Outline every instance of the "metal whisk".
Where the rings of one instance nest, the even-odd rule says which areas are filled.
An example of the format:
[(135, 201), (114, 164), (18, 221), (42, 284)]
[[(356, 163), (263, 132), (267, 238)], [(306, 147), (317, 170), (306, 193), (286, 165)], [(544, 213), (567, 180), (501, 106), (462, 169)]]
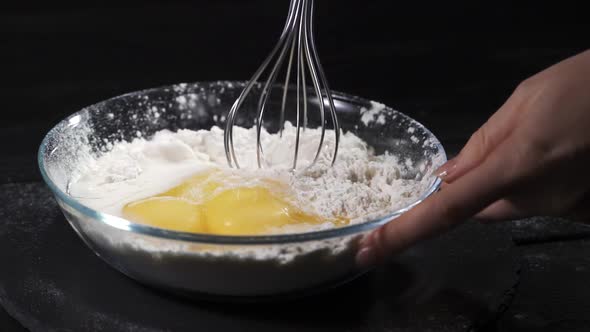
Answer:
[(312, 164), (316, 162), (322, 150), (326, 128), (326, 100), (332, 122), (335, 136), (332, 164), (336, 161), (340, 134), (340, 129), (331, 92), (318, 56), (313, 35), (313, 28), (314, 0), (291, 0), (286, 23), (277, 44), (255, 73), (231, 108), (228, 115), (224, 135), (224, 143), (227, 160), (230, 167), (240, 168), (234, 148), (233, 139), (233, 128), (237, 113), (243, 105), (244, 101), (269, 66), (273, 62), (259, 97), (256, 120), (257, 154), (258, 167), (262, 168), (263, 152), (261, 144), (261, 132), (264, 114), (269, 96), (284, 62), (288, 54), (288, 61), (283, 89), (279, 127), (279, 135), (282, 135), (285, 119), (285, 108), (287, 101), (287, 95), (293, 64), (295, 62), (296, 90), (296, 133), (294, 155), (292, 168), (296, 169), (299, 150), (300, 131), (307, 126), (308, 94), (306, 80), (309, 76), (312, 83), (314, 92), (318, 100), (321, 125), (321, 134), (317, 151), (313, 160)]

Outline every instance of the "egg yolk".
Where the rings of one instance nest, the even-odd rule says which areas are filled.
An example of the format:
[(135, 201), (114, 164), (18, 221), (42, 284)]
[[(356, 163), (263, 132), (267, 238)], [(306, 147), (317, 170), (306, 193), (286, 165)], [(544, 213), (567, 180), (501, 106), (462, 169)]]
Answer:
[(230, 187), (225, 189), (223, 184), (211, 176), (212, 172), (202, 174), (197, 174), (175, 187), (161, 194), (127, 204), (123, 209), (123, 216), (130, 220), (157, 227), (177, 231), (226, 235), (252, 235), (268, 233), (270, 229), (287, 225), (306, 224), (318, 224), (329, 221), (339, 225), (344, 225), (348, 223), (347, 219), (338, 217), (330, 220), (305, 212), (289, 203), (287, 191), (284, 184), (277, 181), (263, 180), (260, 185), (252, 186), (239, 186), (239, 180), (234, 179)]

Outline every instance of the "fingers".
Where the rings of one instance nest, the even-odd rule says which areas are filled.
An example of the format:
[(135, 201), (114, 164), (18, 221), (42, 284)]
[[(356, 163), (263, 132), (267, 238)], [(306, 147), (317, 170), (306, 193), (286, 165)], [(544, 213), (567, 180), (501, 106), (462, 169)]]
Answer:
[(527, 215), (517, 207), (510, 201), (505, 199), (501, 199), (493, 203), (475, 215), (474, 218), (480, 221), (485, 222), (495, 222), (500, 221), (517, 219), (526, 217)]
[(436, 174), (446, 182), (451, 183), (478, 165), (501, 143), (509, 136), (515, 126), (518, 115), (517, 109), (523, 99), (519, 93), (515, 93), (504, 104), (490, 119), (471, 136), (467, 143), (458, 156), (450, 160), (438, 169)]
[(404, 214), (375, 231), (361, 243), (361, 249), (357, 256), (358, 263), (362, 266), (370, 265), (390, 255), (403, 250), (417, 241), (430, 237), (459, 223), (472, 216), (501, 197), (510, 182), (509, 172), (503, 171), (508, 161), (506, 156), (510, 156), (509, 142), (505, 142), (491, 155), (487, 158), (486, 162), (475, 168), (436, 194), (431, 196), (423, 202)]

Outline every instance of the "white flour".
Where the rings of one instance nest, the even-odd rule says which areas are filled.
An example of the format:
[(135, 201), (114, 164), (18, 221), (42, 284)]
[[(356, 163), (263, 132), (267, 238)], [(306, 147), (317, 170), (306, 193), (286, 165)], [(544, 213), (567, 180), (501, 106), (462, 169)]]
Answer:
[(373, 122), (380, 124), (385, 124), (386, 122), (384, 111), (386, 107), (385, 105), (377, 102), (371, 101), (371, 108), (368, 109), (363, 106), (360, 111), (361, 113), (361, 120), (366, 126)]
[[(334, 139), (334, 131), (326, 131), (325, 144), (317, 163), (308, 168), (315, 155), (321, 129), (307, 129), (301, 136), (297, 171), (291, 172), (296, 129), (287, 122), (282, 139), (276, 134), (263, 133), (262, 143), (266, 162), (263, 169), (257, 168), (255, 145), (255, 128), (247, 129), (239, 127), (234, 128), (234, 144), (241, 169), (237, 170), (228, 167), (224, 150), (222, 129), (214, 127), (210, 130), (181, 130), (177, 132), (161, 131), (148, 140), (140, 137), (130, 142), (117, 142), (110, 151), (80, 168), (81, 172), (79, 179), (70, 185), (70, 193), (85, 204), (97, 210), (120, 216), (124, 205), (132, 201), (155, 195), (173, 187), (197, 172), (212, 168), (223, 169), (227, 177), (236, 172), (251, 178), (254, 184), (259, 177), (271, 177), (287, 183), (292, 190), (296, 205), (303, 209), (327, 218), (337, 216), (349, 218), (353, 224), (386, 215), (415, 201), (424, 188), (420, 181), (401, 179), (401, 175), (412, 165), (399, 162), (397, 157), (387, 154), (376, 156), (361, 139), (351, 133), (342, 134), (336, 164), (330, 168)], [(332, 222), (319, 225), (299, 225), (273, 230), (273, 234), (311, 231), (332, 227)]]

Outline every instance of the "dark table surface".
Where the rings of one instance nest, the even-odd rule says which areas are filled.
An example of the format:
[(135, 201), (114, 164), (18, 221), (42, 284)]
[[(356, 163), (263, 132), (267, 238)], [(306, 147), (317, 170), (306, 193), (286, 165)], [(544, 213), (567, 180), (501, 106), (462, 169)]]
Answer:
[[(81, 3), (72, 6), (58, 1), (34, 4), (0, 5), (1, 83), (0, 160), (0, 247), (3, 251), (0, 260), (0, 331), (42, 330), (49, 329), (77, 330), (75, 320), (60, 319), (68, 306), (48, 300), (47, 292), (54, 290), (66, 299), (94, 300), (91, 294), (63, 284), (58, 265), (40, 263), (53, 261), (61, 249), (50, 246), (57, 242), (83, 252), (68, 259), (99, 274), (124, 291), (135, 292), (156, 301), (157, 296), (123, 279), (119, 280), (81, 245), (63, 220), (40, 179), (35, 160), (36, 149), (43, 136), (58, 120), (82, 107), (125, 92), (179, 82), (247, 79), (272, 46), (282, 25), (286, 0), (220, 1), (177, 1), (105, 2), (100, 7)], [(579, 5), (562, 2), (553, 5), (500, 3), (451, 5), (444, 2), (373, 1), (319, 1), (318, 45), (325, 70), (334, 89), (384, 102), (424, 123), (439, 137), (451, 155), (457, 152), (474, 130), (501, 105), (520, 81), (554, 63), (589, 47), (590, 22)], [(454, 291), (432, 300), (413, 316), (404, 316), (400, 307), (388, 306), (383, 294), (396, 291), (386, 283), (387, 271), (380, 270), (355, 283), (323, 298), (327, 307), (345, 299), (357, 302), (361, 293), (371, 288), (372, 296), (359, 298), (370, 307), (365, 318), (350, 322), (350, 326), (304, 321), (300, 330), (401, 331), (425, 330), (431, 325), (417, 323), (429, 315), (448, 330), (476, 329), (494, 331), (590, 331), (590, 231), (585, 226), (551, 218), (535, 218), (490, 226), (468, 225), (437, 241), (445, 250), (436, 259), (459, 272), (444, 280)], [(272, 325), (264, 325), (264, 316), (241, 314), (234, 308), (181, 303), (194, 308), (195, 320), (232, 322), (225, 327), (244, 330), (287, 328), (290, 317), (278, 314)], [(496, 255), (484, 245), (504, 247), (503, 256), (483, 267), (477, 261), (485, 262)], [(18, 288), (18, 278), (55, 286)], [(100, 313), (104, 308), (97, 299), (83, 314)], [(464, 294), (472, 294), (484, 311), (468, 306)], [(46, 228), (36, 229), (37, 212), (48, 218)], [(54, 316), (39, 320), (51, 305), (56, 307)], [(101, 287), (108, 293), (105, 285), (80, 283), (80, 287)], [(137, 330), (154, 328), (133, 320)], [(171, 306), (181, 306), (172, 299), (165, 298)], [(117, 319), (132, 321), (131, 314)], [(448, 315), (438, 315), (444, 307)], [(99, 324), (85, 327), (101, 329)], [(468, 240), (479, 236), (481, 242)]]

